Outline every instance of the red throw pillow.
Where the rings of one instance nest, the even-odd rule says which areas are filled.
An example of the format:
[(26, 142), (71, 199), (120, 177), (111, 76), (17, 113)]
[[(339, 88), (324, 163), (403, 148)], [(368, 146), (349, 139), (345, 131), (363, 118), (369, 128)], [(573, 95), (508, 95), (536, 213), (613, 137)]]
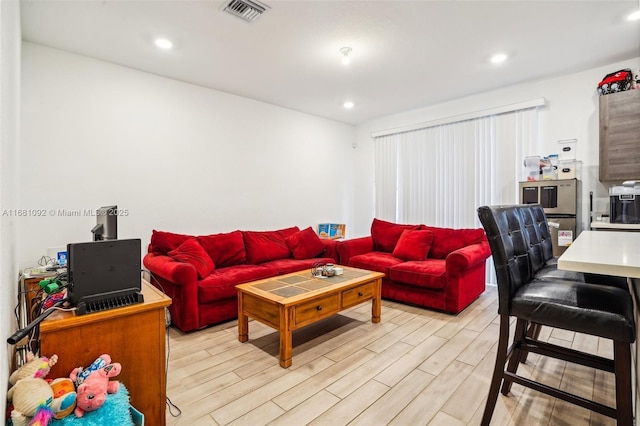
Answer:
[(392, 253), (394, 257), (407, 261), (416, 261), (425, 260), (433, 242), (433, 232), (426, 230), (404, 230), (401, 235)]
[(325, 248), (324, 244), (317, 234), (315, 232), (311, 226), (305, 229), (289, 236), (285, 240), (292, 254), (295, 259), (309, 259), (317, 256), (324, 252)]
[(233, 232), (214, 234), (197, 237), (200, 244), (205, 250), (217, 268), (244, 264), (246, 260), (246, 255), (242, 232), (238, 230)]
[(371, 227), (371, 234), (374, 244), (376, 250), (385, 252), (392, 253), (403, 231), (408, 229), (411, 230), (418, 230), (421, 225), (411, 225), (397, 224), (374, 218)]
[(156, 254), (166, 254), (170, 251), (175, 249), (188, 239), (193, 238), (192, 235), (177, 234), (175, 233), (153, 230), (151, 238), (149, 251)]
[(438, 259), (444, 259), (449, 253), (472, 244), (480, 242), (485, 234), (483, 228), (467, 229), (455, 229), (424, 226), (421, 228), (433, 232), (434, 237), (428, 257)]
[(291, 255), (285, 239), (279, 231), (242, 231), (248, 264), (258, 264), (269, 261), (274, 260), (289, 258)]
[(214, 270), (215, 266), (213, 262), (205, 250), (198, 242), (196, 238), (192, 238), (185, 241), (177, 248), (168, 252), (167, 255), (179, 262), (188, 263), (195, 267), (199, 278), (201, 279), (209, 275)]
[(275, 231), (277, 232), (284, 238), (286, 238), (300, 231), (299, 227), (297, 226), (292, 226), (294, 227), (285, 228)]

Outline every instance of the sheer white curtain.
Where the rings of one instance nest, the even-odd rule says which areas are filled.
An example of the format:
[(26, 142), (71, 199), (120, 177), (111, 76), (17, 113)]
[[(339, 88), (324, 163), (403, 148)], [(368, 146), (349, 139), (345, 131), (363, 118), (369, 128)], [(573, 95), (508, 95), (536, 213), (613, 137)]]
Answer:
[[(376, 218), (399, 223), (423, 223), (428, 225), (458, 228), (470, 228), (481, 227), (476, 211), (480, 205), (512, 204), (518, 202), (518, 183), (521, 178), (524, 157), (539, 153), (537, 108), (526, 108), (496, 115), (487, 116), (414, 130), (375, 137), (375, 170)], [(492, 263), (487, 264), (487, 282), (496, 282)]]

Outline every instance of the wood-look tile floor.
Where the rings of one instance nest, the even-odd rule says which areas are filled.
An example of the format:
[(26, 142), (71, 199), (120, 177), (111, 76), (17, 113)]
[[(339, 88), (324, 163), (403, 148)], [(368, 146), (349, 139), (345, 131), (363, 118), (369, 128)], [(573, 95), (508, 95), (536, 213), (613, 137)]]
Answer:
[[(172, 327), (169, 331), (169, 351), (167, 396), (182, 412), (167, 409), (167, 425), (285, 425), (289, 426), (312, 425), (410, 425), (479, 425), (482, 415), (495, 359), (498, 331), (496, 287), (488, 287), (487, 291), (461, 314), (455, 316), (383, 300), (381, 324), (370, 323), (371, 303), (362, 304), (294, 333), (293, 365), (285, 370), (278, 364), (278, 332), (252, 319), (249, 324), (249, 341), (241, 344), (237, 338), (237, 321), (232, 321), (202, 330), (185, 334)], [(615, 425), (614, 420), (514, 384), (508, 397), (500, 395), (491, 425)], [(527, 363), (520, 366), (518, 373), (613, 406), (615, 396), (613, 375), (577, 365), (530, 354)], [(542, 339), (608, 357), (612, 357), (612, 343), (605, 339), (544, 327), (541, 334)]]

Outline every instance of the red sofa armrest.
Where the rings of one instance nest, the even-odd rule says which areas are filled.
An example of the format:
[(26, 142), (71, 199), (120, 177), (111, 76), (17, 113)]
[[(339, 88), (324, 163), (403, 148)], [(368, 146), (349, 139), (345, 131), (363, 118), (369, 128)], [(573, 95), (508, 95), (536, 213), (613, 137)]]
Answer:
[(342, 265), (348, 265), (351, 257), (362, 254), (368, 253), (374, 251), (374, 243), (371, 236), (366, 236), (342, 241), (338, 243), (337, 249), (338, 253), (338, 262)]
[(446, 257), (446, 271), (447, 275), (456, 276), (460, 275), (466, 271), (480, 263), (484, 263), (491, 254), (490, 248), (486, 239), (484, 239), (478, 243), (475, 243), (452, 252)]
[(169, 307), (172, 323), (183, 331), (189, 331), (200, 328), (200, 322), (199, 318), (200, 314), (198, 296), (198, 283), (196, 270), (192, 265), (175, 261), (170, 256), (147, 253), (143, 260), (143, 264), (152, 274), (151, 284), (159, 288), (172, 299), (172, 303)]
[(143, 260), (143, 264), (150, 272), (178, 285), (185, 285), (197, 282), (197, 273), (195, 267), (187, 263), (177, 262), (168, 256), (151, 253), (147, 253)]
[(327, 257), (332, 258), (334, 262), (338, 262), (338, 252), (337, 250), (339, 243), (337, 240), (325, 239), (321, 239), (325, 247), (325, 251), (319, 256), (323, 257)]

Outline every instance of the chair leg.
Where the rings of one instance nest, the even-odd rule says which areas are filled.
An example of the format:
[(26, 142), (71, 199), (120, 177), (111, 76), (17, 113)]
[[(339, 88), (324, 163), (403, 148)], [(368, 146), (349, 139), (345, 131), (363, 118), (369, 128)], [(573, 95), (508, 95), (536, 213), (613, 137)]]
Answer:
[(481, 424), (481, 426), (489, 426), (495, 407), (497, 400), (501, 382), (503, 377), (505, 363), (506, 363), (508, 343), (509, 343), (509, 315), (500, 315), (500, 327), (499, 340), (493, 374)]
[[(527, 331), (526, 336), (531, 339), (536, 340), (539, 338), (540, 333), (542, 326), (539, 324), (535, 323), (531, 323)], [(520, 361), (522, 363), (526, 363), (529, 352), (529, 351), (524, 350), (521, 352)]]
[[(508, 365), (506, 370), (514, 374), (516, 373), (522, 356), (525, 356), (524, 351), (520, 349), (519, 343), (523, 342), (525, 335), (527, 332), (528, 321), (519, 318), (516, 323), (516, 327), (514, 337), (514, 349), (509, 359)], [(502, 384), (501, 394), (507, 395), (510, 391), (513, 382), (505, 378)]]
[(631, 363), (630, 344), (624, 342), (614, 341), (614, 361), (615, 375), (616, 397), (616, 404), (617, 426), (631, 426), (633, 422), (632, 386), (631, 381)]

